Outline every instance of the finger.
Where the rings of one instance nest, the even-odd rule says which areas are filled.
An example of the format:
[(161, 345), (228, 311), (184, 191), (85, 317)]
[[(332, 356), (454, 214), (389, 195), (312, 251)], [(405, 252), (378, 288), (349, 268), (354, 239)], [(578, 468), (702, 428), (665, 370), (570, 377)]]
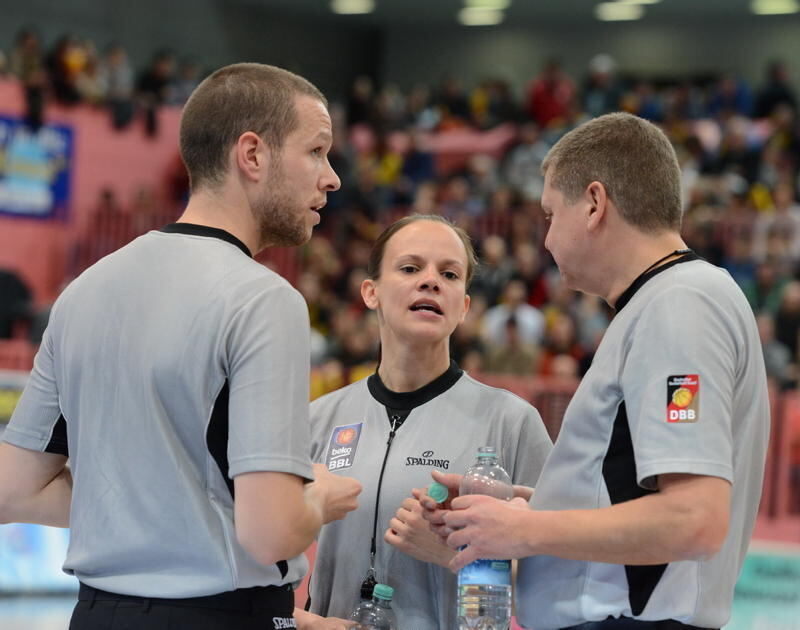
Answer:
[(414, 488), (413, 488), (411, 492), (412, 492), (412, 496), (418, 500), (427, 493), (424, 489)]
[(454, 530), (463, 528), (470, 522), (471, 514), (465, 510), (460, 510), (456, 511), (450, 511), (445, 513), (442, 520), (445, 525)]
[(410, 511), (414, 511), (419, 509), (419, 501), (414, 498), (407, 498), (401, 503), (401, 508)]
[(395, 531), (399, 533), (405, 531), (407, 528), (405, 523), (397, 518), (392, 518), (389, 523), (389, 527)]
[(445, 541), (455, 530), (444, 525), (440, 525), (438, 526), (431, 526), (431, 529), (441, 538)]
[(456, 573), (463, 567), (477, 559), (476, 552), (471, 547), (467, 547), (456, 554), (449, 563), (450, 568), (452, 572)]
[(384, 541), (391, 545), (395, 547), (400, 547), (404, 540), (398, 535), (398, 533), (391, 528), (388, 528), (384, 534)]
[(453, 531), (447, 538), (446, 545), (453, 549), (460, 549), (460, 548), (470, 544), (470, 540), (472, 533), (469, 529), (459, 529)]

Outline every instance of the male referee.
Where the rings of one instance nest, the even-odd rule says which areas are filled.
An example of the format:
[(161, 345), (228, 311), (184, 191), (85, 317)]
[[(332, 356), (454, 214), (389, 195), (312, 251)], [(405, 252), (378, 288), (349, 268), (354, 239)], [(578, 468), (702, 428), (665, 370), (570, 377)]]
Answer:
[(308, 570), (304, 552), (324, 521), (342, 517), (356, 506), (359, 483), (312, 467), (308, 449), (309, 323), (304, 299), (282, 278), (252, 259), (264, 247), (300, 245), (308, 240), (329, 192), (340, 186), (327, 158), (332, 139), (330, 118), (323, 95), (305, 79), (276, 67), (239, 63), (216, 71), (196, 89), (182, 112), (180, 152), (191, 179), (192, 197), (178, 222), (142, 236), (88, 269), (56, 301), (29, 381), (0, 444), (0, 522), (31, 522), (72, 528), (65, 569), (82, 582), (70, 630), (131, 629), (258, 630), (294, 627), (292, 586)]
[[(463, 548), (450, 565), (455, 570), (477, 558), (520, 558), (516, 606), (521, 625), (538, 629), (653, 629), (720, 628), (729, 618), (734, 588), (752, 532), (760, 497), (769, 426), (769, 412), (765, 368), (754, 317), (745, 297), (728, 274), (688, 250), (681, 237), (680, 172), (675, 152), (666, 136), (655, 126), (629, 114), (609, 114), (586, 123), (564, 136), (551, 150), (542, 165), (546, 180), (541, 204), (550, 226), (545, 242), (569, 287), (603, 297), (617, 312), (567, 410), (560, 433), (529, 504), (522, 497), (506, 503), (488, 497), (469, 496), (453, 499), (452, 510), (440, 510), (426, 497), (427, 516), (452, 548)], [(440, 477), (453, 487), (457, 478)]]

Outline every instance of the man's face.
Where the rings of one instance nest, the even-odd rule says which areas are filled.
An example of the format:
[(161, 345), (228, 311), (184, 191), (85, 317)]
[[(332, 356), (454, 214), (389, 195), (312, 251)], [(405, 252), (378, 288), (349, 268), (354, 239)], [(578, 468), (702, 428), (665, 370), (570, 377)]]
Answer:
[(297, 246), (307, 242), (311, 236), (313, 227), (320, 222), (319, 210), (325, 205), (327, 192), (337, 190), (340, 186), (340, 180), (331, 167), (327, 157), (332, 141), (332, 128), (329, 114), (321, 102), (309, 96), (297, 96), (295, 103), (298, 126), (286, 137), (279, 153), (273, 152), (269, 166), (269, 175), (265, 181), (261, 196), (255, 201), (254, 210), (260, 228), (262, 245)]
[(541, 203), (545, 216), (549, 226), (545, 240), (545, 247), (552, 255), (567, 286), (573, 289), (580, 289), (581, 275), (584, 269), (585, 243), (586, 227), (582, 207), (586, 203), (579, 199), (575, 204), (569, 204), (562, 193), (552, 185), (550, 173), (546, 174)]

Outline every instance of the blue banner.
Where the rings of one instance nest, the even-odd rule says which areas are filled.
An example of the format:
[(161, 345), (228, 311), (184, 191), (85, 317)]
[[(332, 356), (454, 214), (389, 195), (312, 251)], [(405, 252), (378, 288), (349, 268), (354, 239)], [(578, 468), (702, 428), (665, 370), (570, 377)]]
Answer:
[(59, 125), (44, 125), (34, 133), (21, 119), (0, 116), (0, 213), (16, 216), (45, 219), (64, 216), (68, 208), (70, 197), (70, 185), (74, 140), (73, 128)]

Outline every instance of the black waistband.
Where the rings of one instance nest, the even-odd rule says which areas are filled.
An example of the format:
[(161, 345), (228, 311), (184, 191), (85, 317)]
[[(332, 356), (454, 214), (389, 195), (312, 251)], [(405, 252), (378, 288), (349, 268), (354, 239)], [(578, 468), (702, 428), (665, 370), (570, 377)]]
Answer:
[(711, 630), (711, 629), (688, 625), (675, 620), (645, 621), (625, 617), (617, 618), (610, 617), (602, 621), (581, 624), (567, 628), (561, 630), (670, 630)]
[(109, 601), (136, 603), (146, 606), (163, 605), (202, 608), (235, 611), (252, 611), (258, 608), (284, 603), (289, 600), (293, 601), (294, 596), (291, 584), (279, 586), (261, 586), (246, 588), (205, 596), (198, 597), (169, 599), (163, 598), (134, 596), (118, 594), (105, 591), (80, 583), (78, 601), (98, 602)]

